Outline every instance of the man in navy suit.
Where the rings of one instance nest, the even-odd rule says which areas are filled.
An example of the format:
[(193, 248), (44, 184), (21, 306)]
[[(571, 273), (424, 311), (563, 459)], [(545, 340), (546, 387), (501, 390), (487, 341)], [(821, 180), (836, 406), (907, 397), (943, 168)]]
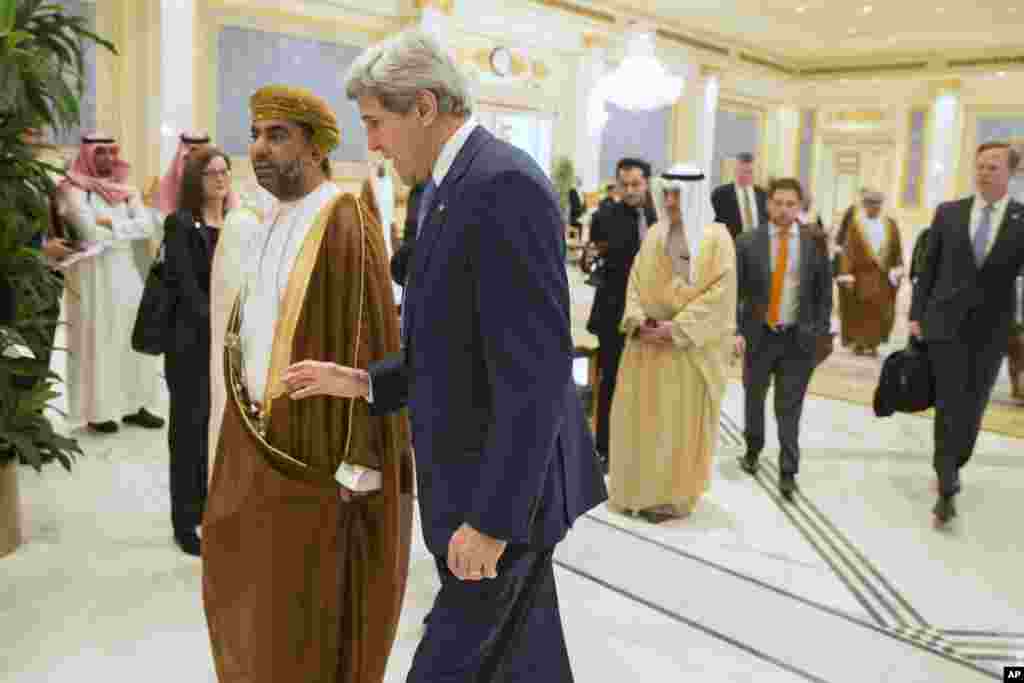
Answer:
[(910, 334), (925, 340), (935, 373), (936, 406), (934, 432), (934, 468), (938, 478), (938, 499), (932, 511), (938, 526), (947, 524), (956, 514), (954, 499), (961, 489), (959, 472), (972, 455), (983, 416), (1007, 349), (1007, 340), (1014, 317), (1014, 290), (1016, 277), (1024, 265), (1024, 206), (1009, 197), (1009, 180), (1021, 161), (1018, 152), (1005, 142), (992, 142), (980, 145), (976, 157), (976, 195), (938, 206), (931, 227), (921, 270), (914, 289), (909, 326)]
[(423, 32), (414, 29), (369, 50), (351, 67), (346, 86), (347, 96), (358, 103), (370, 149), (392, 159), (405, 184), (425, 182), (403, 314), (403, 352), (364, 371), (330, 364), (298, 363), (285, 376), (293, 391), (305, 388), (328, 395), (368, 398), (374, 415), (410, 408), (421, 519), (426, 546), (436, 559), (442, 584), (407, 680), (415, 682), (531, 680), (560, 683), (572, 680), (555, 590), (552, 554), (576, 518), (603, 502), (607, 495), (573, 379), (569, 286), (560, 252), (563, 224), (555, 191), (546, 175), (526, 153), (496, 138), (475, 122), (466, 79), (441, 47)]

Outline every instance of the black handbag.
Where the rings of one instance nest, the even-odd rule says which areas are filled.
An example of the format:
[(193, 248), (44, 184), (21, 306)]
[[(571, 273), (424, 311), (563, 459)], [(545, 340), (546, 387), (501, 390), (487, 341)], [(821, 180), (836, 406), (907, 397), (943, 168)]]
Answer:
[(165, 249), (166, 239), (151, 267), (147, 277), (134, 325), (131, 340), (132, 347), (136, 352), (149, 355), (161, 355), (166, 351), (165, 347), (169, 338), (173, 321), (174, 295), (167, 283), (166, 276)]

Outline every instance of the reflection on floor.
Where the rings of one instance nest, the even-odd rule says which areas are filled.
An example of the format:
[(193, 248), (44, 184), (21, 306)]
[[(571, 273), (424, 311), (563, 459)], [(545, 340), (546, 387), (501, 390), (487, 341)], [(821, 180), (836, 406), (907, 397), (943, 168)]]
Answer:
[[(726, 396), (721, 443), (710, 493), (690, 518), (655, 526), (599, 508), (579, 522), (557, 554), (559, 591), (577, 680), (701, 681), (958, 682), (1000, 680), (1003, 665), (1024, 662), (1024, 582), (1020, 581), (1024, 541), (1019, 529), (1024, 491), (1024, 441), (985, 433), (965, 474), (959, 517), (944, 533), (931, 529), (931, 421), (907, 415), (877, 421), (865, 406), (813, 397), (805, 407), (799, 494), (794, 503), (782, 503), (775, 491), (777, 444), (770, 438), (756, 479), (739, 470), (742, 388), (732, 383)], [(108, 438), (77, 432), (86, 453), (71, 474), (52, 467), (40, 475), (26, 469), (19, 475), (28, 542), (15, 554), (0, 561), (0, 683), (78, 683), (81, 679), (214, 682), (200, 595), (200, 562), (177, 551), (170, 535), (166, 433), (127, 428)], [(417, 532), (403, 617), (387, 677), (388, 682), (404, 681), (438, 579)]]
[[(599, 509), (580, 522), (558, 552), (558, 580), (577, 679), (675, 680), (699, 672), (701, 681), (995, 681), (1004, 664), (1024, 661), (1024, 586), (1019, 579), (1023, 545), (1018, 527), (1024, 483), (1021, 441), (985, 434), (965, 475), (960, 517), (946, 533), (930, 527), (929, 422), (911, 416), (876, 422), (863, 407), (813, 398), (806, 409), (800, 495), (794, 504), (780, 503), (770, 443), (757, 479), (743, 474), (735, 462), (741, 389), (733, 384), (728, 395), (713, 489), (691, 518), (656, 526)], [(0, 619), (5, 652), (0, 662), (1, 683), (60, 683), (80, 680), (84, 672), (112, 680), (213, 680), (200, 598), (200, 563), (176, 551), (169, 533), (165, 433), (124, 428), (110, 438), (79, 434), (87, 453), (71, 475), (55, 469), (20, 473), (28, 544), (1, 562)], [(417, 535), (405, 610), (387, 681), (403, 681), (437, 582), (431, 562)]]

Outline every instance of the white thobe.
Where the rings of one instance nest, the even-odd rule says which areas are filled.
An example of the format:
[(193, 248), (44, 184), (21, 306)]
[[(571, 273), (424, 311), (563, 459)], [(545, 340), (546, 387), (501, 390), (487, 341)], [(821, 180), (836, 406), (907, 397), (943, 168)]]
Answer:
[[(380, 214), (380, 218), (389, 260), (394, 255), (394, 249), (391, 226), (394, 221), (395, 209), (394, 183), (390, 175), (380, 177), (373, 174), (371, 178), (373, 192)], [(392, 283), (394, 297), (396, 302), (402, 300), (402, 286)]]
[[(72, 422), (98, 422), (115, 421), (144, 407), (154, 411), (159, 389), (159, 358), (136, 353), (131, 348), (131, 336), (143, 290), (143, 279), (135, 263), (134, 242), (152, 237), (154, 230), (152, 217), (137, 193), (121, 204), (110, 206), (100, 194), (85, 192), (74, 186), (62, 194), (59, 207), (60, 213), (82, 239), (107, 243), (107, 248), (96, 256), (77, 262), (68, 269), (66, 306), (68, 325), (68, 403)], [(98, 225), (96, 221), (102, 217), (111, 218), (112, 228)]]
[(886, 238), (887, 224), (881, 216), (873, 219), (865, 215), (862, 218), (862, 224), (865, 230), (865, 235), (873, 252), (876, 259), (880, 257), (882, 247)]
[(286, 290), (290, 273), (303, 242), (317, 215), (340, 191), (335, 183), (325, 182), (315, 190), (296, 202), (280, 202), (271, 208), (268, 219), (250, 242), (246, 252), (249, 256), (251, 267), (243, 287), (242, 316), (240, 332), (246, 386), (252, 401), (263, 402), (280, 306)]

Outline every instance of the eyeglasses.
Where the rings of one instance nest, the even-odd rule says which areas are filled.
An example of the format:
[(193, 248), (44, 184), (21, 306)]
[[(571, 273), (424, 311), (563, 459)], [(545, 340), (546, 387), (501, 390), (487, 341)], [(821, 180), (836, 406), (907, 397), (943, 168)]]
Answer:
[(223, 170), (218, 170), (202, 171), (201, 174), (204, 177), (209, 177), (228, 178), (231, 174), (230, 170), (225, 169)]

